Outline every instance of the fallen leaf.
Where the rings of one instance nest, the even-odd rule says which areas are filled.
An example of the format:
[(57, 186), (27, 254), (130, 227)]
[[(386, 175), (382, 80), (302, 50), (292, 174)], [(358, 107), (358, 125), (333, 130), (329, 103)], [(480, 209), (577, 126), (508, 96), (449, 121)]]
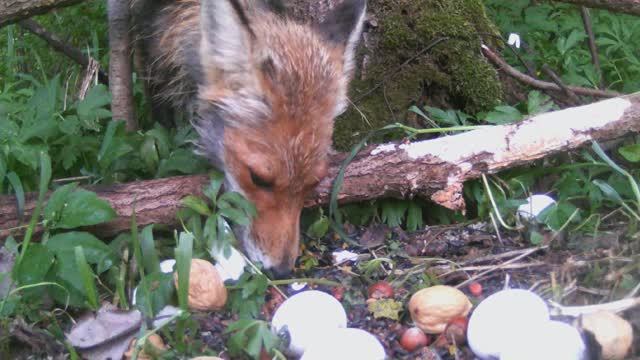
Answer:
[(84, 316), (76, 324), (66, 336), (71, 345), (79, 349), (87, 349), (98, 346), (105, 343), (138, 330), (141, 324), (142, 318), (141, 314), (138, 310), (126, 311), (119, 310), (111, 305), (107, 303), (94, 314), (90, 313)]
[(392, 299), (382, 299), (380, 300), (368, 301), (368, 310), (373, 314), (375, 318), (388, 318), (394, 320), (399, 320), (399, 313), (402, 309), (402, 304)]

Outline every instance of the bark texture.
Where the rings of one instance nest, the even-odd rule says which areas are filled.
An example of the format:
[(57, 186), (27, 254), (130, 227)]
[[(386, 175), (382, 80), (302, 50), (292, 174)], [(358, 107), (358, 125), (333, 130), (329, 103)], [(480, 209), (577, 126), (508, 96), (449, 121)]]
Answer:
[(640, 0), (554, 0), (561, 2), (569, 3), (592, 8), (596, 8), (618, 12), (626, 13), (634, 15), (640, 15)]
[[(430, 199), (447, 208), (463, 211), (465, 207), (462, 191), (464, 181), (530, 162), (543, 157), (588, 145), (593, 140), (605, 140), (617, 138), (631, 132), (640, 132), (640, 93), (628, 96), (610, 99), (587, 105), (539, 115), (517, 124), (488, 127), (456, 135), (406, 144), (384, 144), (363, 149), (347, 168), (338, 201), (345, 203), (384, 197), (404, 198), (417, 196)], [(153, 223), (176, 225), (175, 213), (183, 197), (194, 194), (198, 195), (207, 181), (207, 176), (196, 175), (136, 182), (92, 189), (112, 204), (119, 216), (115, 221), (93, 229), (97, 233), (111, 235), (128, 229), (131, 215), (135, 209), (138, 224), (142, 226)], [(35, 195), (31, 194), (27, 199), (25, 220), (17, 218), (16, 203), (14, 196), (0, 196), (0, 238), (20, 233), (20, 229), (9, 230), (25, 223), (34, 206)], [(332, 184), (346, 155), (340, 154), (333, 157), (329, 175), (319, 185), (314, 193), (306, 202), (307, 208), (329, 203)]]
[(12, 23), (37, 15), (43, 14), (55, 8), (76, 4), (84, 0), (2, 0), (0, 3), (0, 27)]
[(129, 1), (121, 0), (107, 0), (109, 31), (110, 60), (109, 65), (109, 86), (112, 97), (111, 109), (114, 119), (122, 120), (126, 121), (126, 127), (128, 131), (133, 131), (137, 130), (137, 121), (135, 117), (133, 98), (132, 73), (132, 67), (130, 54), (129, 19), (130, 16)]

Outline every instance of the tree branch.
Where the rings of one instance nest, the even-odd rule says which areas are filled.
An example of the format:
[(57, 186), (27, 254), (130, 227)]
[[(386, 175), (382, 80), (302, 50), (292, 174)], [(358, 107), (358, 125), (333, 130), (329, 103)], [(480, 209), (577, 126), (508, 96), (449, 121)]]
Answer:
[[(353, 202), (385, 197), (408, 198), (416, 196), (430, 199), (447, 208), (464, 211), (465, 205), (462, 194), (463, 182), (488, 173), (494, 173), (557, 153), (575, 149), (588, 144), (593, 140), (606, 140), (618, 138), (630, 132), (640, 132), (640, 93), (611, 99), (591, 104), (539, 115), (517, 124), (487, 127), (456, 135), (406, 144), (386, 144), (365, 148), (346, 168), (343, 184), (338, 199), (342, 203)], [(176, 225), (175, 213), (181, 207), (180, 200), (190, 194), (199, 195), (207, 180), (205, 175), (197, 175), (142, 181), (106, 187), (90, 188), (112, 204), (119, 216), (116, 220), (91, 230), (104, 235), (110, 235), (127, 230), (134, 205), (138, 224), (142, 226), (153, 223)], [(27, 198), (25, 221), (18, 219), (15, 196), (1, 196), (0, 202), (0, 238), (19, 233), (21, 229), (8, 230), (24, 224), (35, 205), (36, 194), (30, 194)], [(346, 154), (333, 156), (329, 174), (306, 202), (306, 208), (329, 203), (331, 187)]]
[(634, 15), (640, 15), (640, 0), (556, 0), (554, 1), (569, 3), (581, 6), (584, 6), (592, 8), (597, 8), (611, 11), (618, 12), (626, 13)]
[(76, 4), (84, 0), (2, 0), (0, 3), (0, 27), (37, 15), (43, 14), (53, 9)]
[[(84, 67), (88, 67), (90, 58), (78, 49), (65, 42), (56, 35), (48, 31), (38, 23), (30, 18), (19, 22), (20, 26), (37, 36), (46, 42), (55, 50), (63, 54)], [(108, 85), (108, 76), (102, 69), (98, 69), (98, 80), (103, 84)]]
[[(554, 83), (544, 81), (534, 78), (519, 71), (510, 65), (484, 44), (482, 47), (482, 52), (491, 63), (518, 81), (524, 84), (541, 90), (562, 91), (562, 88), (558, 85)], [(604, 90), (595, 89), (573, 86), (567, 86), (572, 92), (578, 95), (600, 98), (611, 98), (622, 95), (616, 92)]]

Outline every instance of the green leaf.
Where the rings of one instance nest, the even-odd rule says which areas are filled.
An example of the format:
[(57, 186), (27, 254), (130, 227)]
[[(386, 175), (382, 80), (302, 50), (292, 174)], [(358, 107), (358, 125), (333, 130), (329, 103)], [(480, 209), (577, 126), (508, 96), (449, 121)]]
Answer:
[(6, 175), (7, 178), (12, 187), (13, 187), (16, 198), (18, 210), (18, 214), (21, 216), (24, 214), (25, 196), (24, 190), (21, 181), (19, 177), (15, 172), (12, 171)]
[(499, 125), (503, 124), (507, 124), (515, 122), (520, 121), (523, 117), (519, 110), (511, 106), (497, 106), (493, 111), (489, 112), (486, 116), (485, 121), (489, 123)]
[[(219, 209), (219, 214), (237, 224), (245, 226), (249, 225), (251, 222), (249, 218), (242, 211), (232, 207), (226, 207)], [(224, 203), (221, 200), (219, 203), (220, 204)]]
[(624, 201), (617, 191), (610, 185), (602, 180), (597, 179), (592, 181), (594, 185), (596, 185), (602, 192), (606, 197), (615, 202), (620, 204), (624, 202)]
[(77, 108), (77, 113), (79, 118), (82, 122), (84, 127), (91, 130), (98, 131), (99, 127), (97, 120), (104, 118), (110, 117), (111, 113), (107, 110), (103, 108), (111, 102), (111, 97), (109, 91), (106, 86), (100, 84), (90, 88), (84, 99), (79, 102)]
[(141, 237), (141, 248), (143, 263), (146, 272), (149, 273), (160, 272), (159, 259), (155, 246), (155, 243), (153, 235), (153, 224), (147, 226), (142, 230)]
[[(136, 293), (136, 303), (144, 314), (156, 314), (167, 305), (170, 304), (175, 289), (174, 284), (173, 274), (166, 274), (158, 271), (145, 275), (144, 284), (140, 284)], [(145, 292), (140, 289), (148, 288), (149, 293), (145, 296)], [(150, 305), (151, 309), (146, 308)]]
[(542, 244), (542, 243), (544, 239), (543, 235), (536, 231), (532, 231), (530, 234), (530, 241), (532, 245), (537, 245), (535, 246)]
[(204, 191), (204, 193), (213, 203), (215, 206), (219, 192), (224, 181), (224, 174), (219, 172), (215, 171), (210, 174), (210, 181), (208, 187)]
[(79, 189), (68, 195), (66, 205), (63, 209), (59, 221), (56, 223), (54, 228), (70, 229), (85, 226), (100, 224), (114, 219), (117, 215), (108, 202), (99, 198), (94, 192)]
[(180, 308), (185, 311), (188, 311), (188, 299), (189, 281), (193, 247), (193, 235), (182, 231), (179, 238), (178, 245), (175, 250), (176, 268), (178, 275), (178, 297)]
[(127, 144), (124, 138), (125, 136), (125, 121), (118, 121), (112, 120), (108, 125), (98, 155), (98, 163), (102, 169), (106, 169), (110, 167), (114, 161), (133, 151), (133, 147)]
[(107, 270), (118, 261), (118, 255), (114, 252), (112, 248), (89, 233), (85, 232), (72, 232), (59, 233), (53, 236), (46, 242), (45, 246), (59, 257), (73, 251), (77, 247), (82, 247), (84, 256), (89, 263), (98, 265), (98, 272), (99, 274)]
[(528, 95), (527, 107), (527, 111), (530, 116), (535, 115), (540, 113), (544, 113), (548, 111), (553, 107), (553, 103), (550, 99), (550, 97), (544, 94), (539, 91), (531, 91)]
[(71, 183), (60, 187), (53, 192), (49, 198), (45, 207), (44, 212), (44, 218), (49, 226), (58, 221), (64, 207), (68, 200), (69, 196), (77, 187), (77, 183)]
[(190, 195), (182, 199), (182, 204), (187, 207), (191, 209), (201, 215), (206, 216), (210, 216), (212, 213), (205, 201), (199, 197)]
[(156, 177), (164, 177), (173, 174), (193, 174), (199, 172), (207, 165), (204, 159), (196, 155), (190, 150), (181, 148), (176, 150), (167, 158), (160, 161)]
[(640, 162), (640, 143), (636, 144), (635, 144), (623, 146), (618, 149), (619, 152), (627, 161), (632, 162)]
[(85, 258), (82, 246), (77, 246), (74, 248), (75, 254), (75, 260), (77, 267), (79, 273), (82, 278), (82, 281), (90, 308), (94, 310), (98, 310), (98, 297), (96, 285), (94, 275), (90, 267)]
[(19, 286), (33, 284), (44, 281), (46, 275), (54, 262), (54, 256), (43, 244), (33, 243), (28, 248), (22, 261), (16, 264), (16, 268), (14, 271), (14, 278)]
[[(257, 211), (254, 205), (249, 201), (244, 198), (240, 193), (231, 191), (232, 192), (226, 192), (219, 197), (218, 202), (226, 202), (241, 209), (250, 217), (254, 217), (257, 215)], [(219, 206), (222, 207), (222, 205)]]
[(307, 235), (312, 238), (319, 239), (326, 235), (329, 229), (330, 223), (328, 217), (322, 214), (316, 221), (311, 224), (307, 230)]
[(399, 320), (399, 312), (403, 309), (402, 303), (396, 301), (392, 299), (381, 299), (368, 303), (368, 310), (373, 314), (375, 319), (382, 318), (388, 318), (394, 320)]

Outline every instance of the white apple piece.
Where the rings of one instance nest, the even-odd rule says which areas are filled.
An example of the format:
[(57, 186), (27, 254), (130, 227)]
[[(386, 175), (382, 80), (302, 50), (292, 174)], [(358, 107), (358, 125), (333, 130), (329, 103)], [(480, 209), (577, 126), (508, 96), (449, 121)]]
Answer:
[(352, 328), (341, 328), (327, 333), (324, 337), (316, 339), (316, 342), (310, 345), (303, 355), (300, 360), (351, 360), (355, 359), (362, 360), (382, 360), (386, 359), (386, 354), (384, 348), (380, 342), (375, 336), (368, 332), (360, 329)]
[(345, 328), (347, 324), (347, 317), (344, 308), (334, 297), (321, 291), (311, 290), (298, 293), (285, 300), (276, 310), (272, 319), (272, 330), (277, 334), (288, 330), (290, 342), (288, 351), (295, 356), (301, 356), (310, 345), (334, 332), (339, 328)]
[(521, 289), (506, 289), (491, 295), (479, 304), (473, 312), (468, 322), (467, 335), (467, 341), (473, 353), (481, 359), (486, 360), (498, 358), (504, 344), (514, 341), (519, 337), (525, 336), (542, 323), (549, 321), (549, 311), (545, 301), (536, 294), (530, 291)]
[(228, 258), (224, 256), (224, 251), (218, 252), (212, 252), (212, 256), (216, 262), (215, 267), (221, 277), (223, 282), (230, 280), (235, 282), (241, 277), (245, 270), (247, 263), (243, 255), (239, 251), (232, 247), (231, 248), (231, 252)]
[(537, 217), (543, 211), (548, 207), (556, 203), (556, 201), (552, 198), (547, 195), (540, 194), (536, 194), (531, 196), (526, 199), (526, 203), (519, 206), (517, 210), (517, 215), (525, 220), (530, 221)]
[(530, 360), (551, 359), (574, 360), (584, 360), (586, 353), (586, 347), (580, 333), (575, 327), (560, 321), (547, 321), (529, 326), (524, 333), (522, 332), (508, 341), (503, 342), (499, 360)]

